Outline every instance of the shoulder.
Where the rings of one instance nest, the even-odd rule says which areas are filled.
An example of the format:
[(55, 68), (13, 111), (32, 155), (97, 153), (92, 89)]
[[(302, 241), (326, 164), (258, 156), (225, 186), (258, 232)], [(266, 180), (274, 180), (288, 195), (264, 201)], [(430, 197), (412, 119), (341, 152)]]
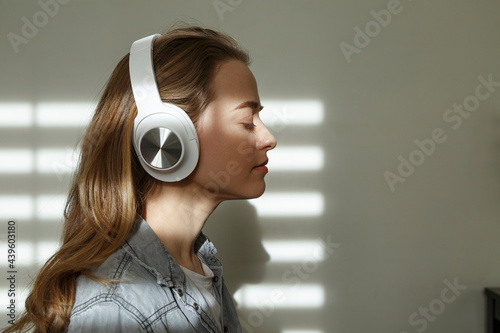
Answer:
[[(127, 331), (134, 332), (148, 332), (150, 327), (155, 322), (151, 315), (175, 301), (169, 288), (159, 285), (155, 276), (140, 264), (128, 253), (122, 248), (115, 252), (101, 265), (89, 273), (100, 279), (118, 281), (105, 284), (83, 275), (78, 277), (76, 287), (75, 303), (72, 312), (70, 321), (69, 332), (94, 332), (98, 331), (113, 332)], [(125, 329), (120, 331), (120, 327)], [(96, 327), (100, 328), (94, 331)]]
[(105, 302), (97, 302), (77, 312), (72, 314), (67, 332), (69, 333), (86, 332), (107, 332), (111, 333), (116, 332), (148, 332), (148, 328), (142, 319), (119, 304), (111, 301)]

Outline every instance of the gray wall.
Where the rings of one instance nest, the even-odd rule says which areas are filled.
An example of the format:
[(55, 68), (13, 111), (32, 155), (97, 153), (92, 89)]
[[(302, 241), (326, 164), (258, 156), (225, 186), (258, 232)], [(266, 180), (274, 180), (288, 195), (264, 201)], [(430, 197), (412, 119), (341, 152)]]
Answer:
[[(85, 123), (65, 124), (60, 116), (46, 118), (54, 110), (63, 109), (74, 120), (79, 109), (87, 114), (117, 61), (127, 52), (134, 39), (163, 30), (179, 19), (222, 30), (237, 38), (253, 55), (252, 69), (258, 81), (260, 93), (280, 146), (269, 156), (288, 165), (270, 164), (267, 193), (258, 201), (223, 203), (210, 219), (205, 231), (216, 244), (226, 266), (225, 277), (237, 300), (247, 332), (305, 332), (309, 333), (352, 332), (483, 332), (485, 325), (485, 286), (500, 286), (500, 267), (498, 263), (500, 220), (500, 84), (483, 85), (484, 80), (500, 82), (499, 1), (490, 0), (397, 1), (391, 0), (336, 1), (190, 0), (110, 1), (74, 0), (45, 10), (37, 1), (5, 0), (0, 3), (0, 161), (1, 275), (7, 276), (7, 221), (16, 221), (16, 291), (21, 292), (56, 245), (60, 233), (59, 210), (71, 176), (72, 154)], [(9, 301), (7, 279), (0, 278), (0, 298), (3, 314)], [(226, 4), (225, 11), (218, 14), (214, 4)], [(16, 47), (9, 38), (27, 38)], [(29, 22), (38, 24), (37, 30), (29, 29)], [(20, 308), (24, 291), (15, 303)]]

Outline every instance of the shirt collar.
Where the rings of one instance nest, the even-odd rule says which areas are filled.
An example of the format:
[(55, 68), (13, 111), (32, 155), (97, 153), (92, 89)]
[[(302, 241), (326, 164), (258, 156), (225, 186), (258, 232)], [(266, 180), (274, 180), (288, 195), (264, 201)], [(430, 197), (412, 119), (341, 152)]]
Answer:
[[(157, 277), (157, 283), (166, 285), (169, 287), (184, 287), (186, 282), (186, 277), (180, 267), (168, 251), (163, 245), (149, 225), (142, 217), (138, 216), (134, 223), (135, 227), (131, 233), (128, 240), (124, 243), (123, 248), (144, 267)], [(201, 232), (195, 243), (195, 251), (200, 258), (210, 267), (216, 267), (221, 265), (215, 255), (217, 252), (215, 247), (209, 239)]]

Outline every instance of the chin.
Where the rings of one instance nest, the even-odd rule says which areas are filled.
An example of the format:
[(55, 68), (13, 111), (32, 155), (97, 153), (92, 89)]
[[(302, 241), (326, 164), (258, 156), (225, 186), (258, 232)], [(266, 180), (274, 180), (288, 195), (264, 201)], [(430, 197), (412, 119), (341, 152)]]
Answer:
[(258, 188), (253, 189), (253, 191), (244, 199), (254, 199), (259, 197), (263, 195), (265, 191), (266, 187), (265, 183), (263, 183), (263, 185)]
[(264, 182), (262, 185), (256, 186), (255, 187), (246, 189), (246, 191), (241, 191), (238, 193), (234, 193), (231, 195), (227, 196), (224, 200), (233, 200), (254, 199), (259, 197), (263, 195), (265, 191), (266, 186)]

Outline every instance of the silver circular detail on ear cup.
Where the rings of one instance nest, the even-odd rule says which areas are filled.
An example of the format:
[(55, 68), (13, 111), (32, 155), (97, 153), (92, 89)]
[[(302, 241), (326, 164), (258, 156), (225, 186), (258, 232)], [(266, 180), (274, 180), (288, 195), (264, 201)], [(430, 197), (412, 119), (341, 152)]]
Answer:
[(140, 150), (143, 158), (150, 166), (156, 169), (168, 169), (176, 165), (179, 161), (182, 155), (182, 145), (177, 135), (169, 129), (161, 127), (154, 128), (145, 133), (140, 142)]

